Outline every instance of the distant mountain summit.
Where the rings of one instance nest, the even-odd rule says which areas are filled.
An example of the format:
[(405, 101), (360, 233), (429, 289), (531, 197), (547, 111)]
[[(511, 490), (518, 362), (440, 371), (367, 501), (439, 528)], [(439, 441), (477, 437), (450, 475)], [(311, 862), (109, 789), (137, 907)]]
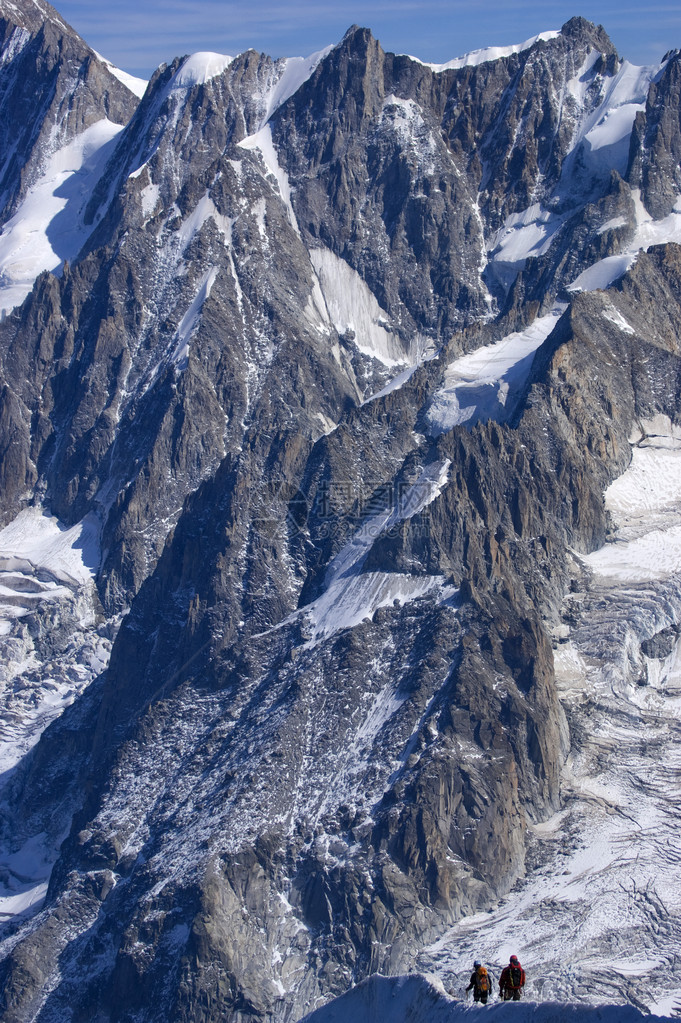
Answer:
[(0, 305), (6, 312), (25, 298), (41, 270), (58, 271), (66, 260), (74, 260), (88, 233), (83, 221), (84, 201), (96, 181), (114, 138), (131, 116), (138, 100), (110, 69), (63, 21), (51, 5), (37, 1), (32, 4), (0, 4), (0, 64), (3, 68), (0, 101), (0, 206)]
[[(492, 965), (518, 934), (532, 998), (629, 1002), (667, 1011), (678, 985), (678, 906), (656, 902), (655, 884), (674, 887), (674, 809), (658, 764), (674, 759), (681, 590), (679, 552), (681, 197), (677, 51), (653, 67), (636, 68), (618, 56), (603, 29), (579, 18), (521, 45), (433, 66), (384, 51), (368, 29), (353, 26), (338, 44), (306, 58), (198, 53), (160, 66), (144, 91), (130, 88), (46, 4), (0, 4), (0, 725), (0, 945), (3, 1018), (9, 1021), (294, 1021), (374, 973), (437, 972), (449, 987), (479, 953)], [(635, 968), (621, 958), (634, 937), (643, 950)], [(632, 847), (640, 877), (630, 892), (627, 855)], [(599, 857), (582, 851), (593, 833)]]

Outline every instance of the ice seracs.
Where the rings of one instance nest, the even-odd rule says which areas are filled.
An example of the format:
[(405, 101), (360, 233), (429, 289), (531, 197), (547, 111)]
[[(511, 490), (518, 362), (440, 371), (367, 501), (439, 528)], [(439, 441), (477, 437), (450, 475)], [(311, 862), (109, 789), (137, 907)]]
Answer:
[[(0, 531), (0, 806), (5, 799), (14, 770), (36, 745), (45, 729), (71, 705), (108, 663), (111, 646), (109, 638), (98, 632), (94, 576), (100, 560), (98, 524), (93, 515), (69, 529), (37, 507), (25, 509), (16, 519)], [(41, 832), (16, 845), (16, 834), (9, 846), (0, 845), (0, 921), (38, 909), (46, 892), (49, 875), (65, 833), (57, 836)], [(49, 635), (52, 658), (45, 658), (40, 649), (40, 635)]]
[(608, 544), (582, 559), (596, 577), (623, 584), (644, 583), (681, 576), (681, 437), (681, 427), (674, 425), (668, 417), (658, 416), (653, 420), (641, 422), (640, 428), (632, 437), (632, 461), (626, 472), (612, 483), (605, 493), (606, 506), (613, 517), (616, 531)]

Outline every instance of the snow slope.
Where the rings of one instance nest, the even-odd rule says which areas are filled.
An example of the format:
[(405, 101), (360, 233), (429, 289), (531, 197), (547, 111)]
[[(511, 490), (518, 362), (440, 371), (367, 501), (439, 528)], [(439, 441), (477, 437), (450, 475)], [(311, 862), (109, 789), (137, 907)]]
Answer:
[(108, 160), (122, 127), (102, 118), (48, 158), (42, 175), (31, 187), (14, 215), (4, 226), (0, 236), (0, 309), (5, 313), (22, 302), (30, 292), (37, 277), (44, 270), (58, 272), (65, 262), (75, 258), (92, 230), (92, 225), (85, 225), (83, 218), (88, 202)]
[(394, 368), (410, 361), (392, 330), (389, 316), (381, 307), (366, 283), (349, 264), (326, 248), (314, 248), (309, 253), (318, 278), (330, 318), (340, 335), (352, 332), (355, 344), (362, 353), (377, 359), (388, 368)]
[(96, 55), (105, 65), (111, 74), (112, 74), (120, 81), (135, 95), (141, 99), (145, 92), (148, 84), (147, 80), (132, 75), (119, 68), (95, 51)]
[(556, 1003), (539, 1004), (527, 1002), (468, 1007), (448, 996), (440, 982), (433, 976), (411, 975), (389, 978), (375, 974), (339, 998), (303, 1017), (303, 1023), (392, 1023), (399, 1020), (411, 1023), (449, 1023), (470, 1018), (470, 1013), (476, 1009), (484, 1012), (485, 1019), (508, 1020), (510, 1015), (515, 1023), (637, 1023), (644, 1018), (653, 1023), (660, 1023), (661, 1016), (644, 1016), (633, 1006), (604, 1006), (597, 1009), (584, 1006)]

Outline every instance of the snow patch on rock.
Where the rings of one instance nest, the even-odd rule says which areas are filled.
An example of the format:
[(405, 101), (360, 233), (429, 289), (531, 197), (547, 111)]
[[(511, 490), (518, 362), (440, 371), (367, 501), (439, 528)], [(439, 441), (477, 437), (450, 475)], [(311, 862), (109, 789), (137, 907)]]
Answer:
[(7, 311), (22, 302), (30, 292), (37, 277), (44, 270), (58, 272), (66, 261), (71, 261), (76, 257), (92, 230), (92, 225), (85, 225), (83, 218), (88, 202), (99, 179), (122, 127), (105, 118), (91, 126), (47, 159), (41, 177), (31, 186), (13, 217), (4, 225), (0, 238), (0, 308)]
[(378, 360), (387, 367), (393, 368), (410, 362), (397, 336), (392, 330), (388, 313), (382, 309), (372, 292), (359, 274), (342, 259), (326, 248), (315, 248), (310, 251), (310, 257), (319, 281), (330, 317), (339, 334), (344, 335), (350, 334), (360, 352)]
[(431, 435), (436, 436), (464, 423), (470, 426), (477, 422), (490, 420), (505, 421), (512, 415), (532, 367), (536, 351), (552, 331), (564, 309), (565, 305), (557, 304), (550, 313), (536, 319), (524, 330), (511, 333), (494, 344), (482, 347), (450, 363), (445, 372), (444, 385), (434, 395), (426, 416)]
[(313, 602), (302, 609), (308, 623), (309, 642), (305, 645), (310, 646), (344, 629), (351, 628), (370, 617), (380, 608), (396, 603), (403, 605), (442, 588), (445, 580), (441, 577), (425, 575), (415, 576), (399, 573), (376, 572), (362, 573), (363, 565), (375, 540), (399, 523), (420, 513), (441, 494), (448, 480), (450, 461), (446, 460), (425, 467), (417, 480), (403, 492), (398, 494), (394, 504), (380, 513), (370, 516), (330, 563), (326, 575), (324, 592)]
[(286, 208), (289, 219), (295, 231), (299, 233), (297, 221), (291, 202), (291, 191), (287, 173), (280, 165), (274, 145), (270, 126), (267, 124), (254, 134), (237, 143), (243, 149), (253, 151), (257, 150), (261, 155), (267, 171), (276, 180), (277, 190)]
[(209, 296), (218, 274), (218, 268), (213, 266), (204, 273), (200, 281), (196, 296), (179, 324), (176, 334), (176, 344), (172, 359), (179, 371), (184, 370), (188, 363), (190, 339), (200, 321), (204, 304)]
[(657, 221), (652, 218), (643, 205), (639, 191), (635, 190), (632, 194), (634, 199), (636, 216), (634, 237), (621, 254), (611, 256), (599, 261), (586, 269), (570, 284), (567, 290), (573, 292), (606, 289), (620, 278), (634, 263), (639, 252), (647, 249), (651, 246), (673, 242), (681, 245), (681, 195), (669, 216)]
[[(571, 154), (575, 154), (579, 148), (581, 160), (594, 171), (608, 175), (613, 167), (622, 177), (626, 172), (629, 150), (629, 142), (636, 113), (643, 110), (651, 84), (663, 69), (664, 65), (636, 66), (625, 60), (615, 75), (607, 81), (601, 102), (583, 117), (577, 127), (572, 141)], [(567, 90), (583, 107), (587, 99), (586, 90), (594, 79), (597, 54), (593, 52), (587, 56), (585, 63), (576, 78), (567, 83)], [(568, 155), (560, 182), (569, 189), (570, 178), (574, 175), (573, 160)]]
[[(29, 754), (48, 725), (63, 713), (107, 666), (111, 648), (110, 629), (99, 633), (93, 577), (100, 562), (98, 523), (93, 515), (69, 529), (37, 508), (27, 508), (0, 532), (0, 807), (6, 798), (5, 790), (18, 765)], [(19, 846), (0, 848), (0, 923), (15, 916), (33, 913), (40, 908), (61, 840), (65, 837), (41, 833), (28, 838)]]
[[(605, 80), (601, 98), (594, 107), (590, 109), (588, 91), (595, 81), (599, 53), (592, 51), (576, 75), (566, 83), (565, 92), (577, 105), (576, 123), (553, 199), (559, 199), (563, 212), (558, 215), (540, 203), (534, 203), (526, 209), (510, 215), (488, 243), (489, 260), (493, 264), (495, 276), (507, 287), (511, 285), (518, 271), (524, 267), (527, 259), (545, 255), (566, 220), (585, 203), (597, 183), (607, 181), (614, 168), (622, 177), (626, 172), (631, 134), (636, 113), (644, 109), (650, 86), (660, 75), (665, 65), (636, 66), (624, 61), (615, 75)], [(608, 287), (630, 267), (637, 252), (658, 241), (674, 240), (678, 225), (670, 218), (656, 226), (638, 201), (636, 237), (624, 253), (607, 257), (585, 271), (571, 284), (569, 290), (591, 290)], [(625, 225), (619, 216), (602, 225), (600, 232)]]

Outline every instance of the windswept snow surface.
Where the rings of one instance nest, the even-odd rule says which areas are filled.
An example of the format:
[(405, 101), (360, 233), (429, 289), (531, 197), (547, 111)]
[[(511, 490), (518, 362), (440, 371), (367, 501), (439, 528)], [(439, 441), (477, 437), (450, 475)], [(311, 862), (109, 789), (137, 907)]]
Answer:
[(416, 57), (410, 56), (411, 59), (430, 68), (437, 73), (453, 69), (458, 69), (469, 66), (476, 66), (485, 62), (492, 61), (519, 53), (529, 49), (538, 41), (554, 39), (560, 35), (559, 31), (554, 30), (541, 33), (519, 44), (515, 44), (503, 47), (489, 47), (471, 51), (464, 55), (453, 59), (448, 62), (440, 64), (425, 62)]
[[(28, 508), (0, 532), (0, 809), (4, 799), (4, 791), (14, 770), (37, 743), (44, 729), (70, 705), (108, 664), (111, 644), (107, 635), (98, 633), (93, 577), (100, 560), (97, 524), (93, 516), (68, 529), (36, 508)], [(8, 848), (0, 848), (0, 921), (39, 908), (47, 887), (47, 880), (63, 836), (39, 834)]]
[[(644, 1016), (632, 1006), (606, 1006), (596, 1009), (585, 1006), (560, 1003), (537, 1004), (529, 1002), (481, 1006), (468, 1006), (447, 994), (437, 976), (412, 974), (407, 976), (389, 977), (374, 975), (333, 1001), (302, 1018), (301, 1023), (395, 1023), (402, 1020), (411, 1023), (456, 1023), (470, 1018), (470, 1011), (481, 1011), (486, 1019), (507, 1021), (512, 1018), (513, 1023), (640, 1023), (644, 1018), (651, 1023), (663, 1023), (660, 1016)], [(457, 993), (463, 980), (463, 976), (457, 985)]]
[(48, 158), (42, 175), (30, 188), (14, 216), (6, 223), (0, 235), (0, 309), (7, 311), (21, 303), (30, 292), (37, 277), (44, 270), (59, 271), (65, 262), (75, 258), (92, 230), (92, 225), (85, 225), (83, 219), (86, 207), (122, 127), (102, 118)]
[(475, 956), (487, 961), (496, 971), (512, 952), (518, 954), (528, 973), (528, 997), (600, 1003), (626, 1001), (665, 1015), (681, 1004), (681, 810), (681, 429), (662, 416), (644, 423), (632, 439), (632, 465), (606, 492), (605, 499), (616, 528), (611, 542), (589, 556), (575, 556), (575, 567), (584, 566), (583, 584), (567, 597), (565, 623), (556, 630), (555, 655), (556, 681), (571, 729), (571, 749), (562, 776), (563, 809), (553, 819), (533, 826), (527, 874), (495, 911), (465, 919), (415, 960), (420, 969), (436, 971), (447, 985), (458, 985)]
[(479, 421), (484, 422), (490, 419), (505, 421), (512, 415), (530, 372), (536, 351), (552, 331), (566, 306), (557, 303), (550, 313), (537, 319), (522, 331), (511, 333), (495, 344), (483, 347), (454, 361), (445, 370), (444, 386), (437, 391), (432, 400), (427, 416), (431, 435), (436, 436), (464, 423), (470, 426)]

